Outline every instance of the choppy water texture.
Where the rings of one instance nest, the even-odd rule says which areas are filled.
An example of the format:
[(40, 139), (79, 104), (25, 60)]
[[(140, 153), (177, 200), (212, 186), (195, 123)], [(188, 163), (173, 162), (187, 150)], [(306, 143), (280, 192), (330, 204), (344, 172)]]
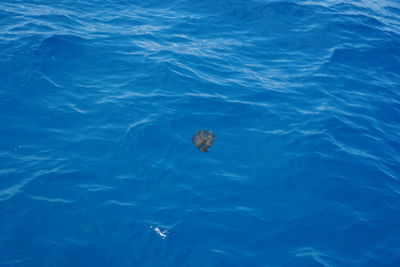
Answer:
[[(400, 266), (400, 2), (391, 0), (261, 1), (254, 0), (188, 1), (35, 1), (1, 0), (0, 8), (0, 266), (358, 266)], [(209, 153), (199, 153), (191, 139), (196, 129), (211, 129), (217, 136)]]

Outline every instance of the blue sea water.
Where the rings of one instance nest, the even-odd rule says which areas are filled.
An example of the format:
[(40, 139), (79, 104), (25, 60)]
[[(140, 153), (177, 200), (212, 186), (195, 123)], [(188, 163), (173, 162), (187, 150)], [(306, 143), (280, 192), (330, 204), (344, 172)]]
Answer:
[[(400, 2), (393, 0), (333, 0), (285, 1), (269, 0), (139, 1), (109, 0), (99, 1), (1, 0), (0, 5), (0, 266), (367, 266), (400, 266)], [(190, 139), (197, 129), (211, 129), (215, 134), (215, 142), (206, 154), (198, 151)]]

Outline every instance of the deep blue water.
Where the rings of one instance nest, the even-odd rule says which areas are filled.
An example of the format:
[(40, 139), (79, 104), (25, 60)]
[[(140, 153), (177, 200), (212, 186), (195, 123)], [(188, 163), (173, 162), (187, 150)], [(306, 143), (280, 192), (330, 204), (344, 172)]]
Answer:
[[(135, 1), (47, 1), (2, 0), (0, 4), (0, 266), (352, 266), (400, 266), (400, 2), (392, 0), (343, 0), (277, 1), (273, 0)], [(206, 153), (199, 152), (190, 140), (197, 129), (211, 129), (215, 134), (215, 143)]]

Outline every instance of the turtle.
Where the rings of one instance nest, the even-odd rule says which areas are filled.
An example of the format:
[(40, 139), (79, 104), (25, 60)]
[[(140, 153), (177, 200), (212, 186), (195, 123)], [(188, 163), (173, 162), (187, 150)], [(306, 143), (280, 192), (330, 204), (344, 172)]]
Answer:
[(213, 144), (214, 138), (214, 133), (210, 130), (197, 130), (195, 134), (193, 135), (192, 140), (193, 144), (202, 152), (207, 152), (208, 148)]

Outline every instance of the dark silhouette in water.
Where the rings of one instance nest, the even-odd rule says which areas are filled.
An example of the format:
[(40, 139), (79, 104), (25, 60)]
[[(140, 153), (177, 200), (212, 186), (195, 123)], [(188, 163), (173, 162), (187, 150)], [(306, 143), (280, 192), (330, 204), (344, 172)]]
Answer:
[(212, 131), (208, 130), (197, 130), (197, 132), (193, 135), (192, 140), (193, 144), (202, 152), (207, 152), (208, 148), (213, 144), (214, 138), (214, 134)]

